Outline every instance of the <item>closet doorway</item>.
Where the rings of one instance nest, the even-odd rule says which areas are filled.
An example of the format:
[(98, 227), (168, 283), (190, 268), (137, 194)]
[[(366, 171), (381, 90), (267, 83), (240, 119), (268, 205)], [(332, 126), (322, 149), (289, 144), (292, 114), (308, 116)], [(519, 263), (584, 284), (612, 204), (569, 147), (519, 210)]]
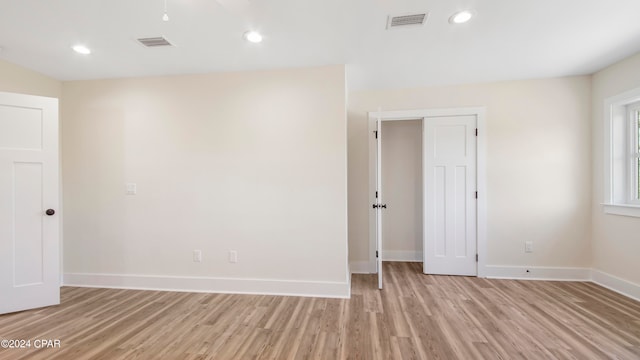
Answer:
[(424, 274), (483, 276), (485, 243), (484, 158), (484, 138), (480, 136), (484, 129), (484, 108), (461, 108), (412, 111), (369, 112), (372, 140), (370, 144), (372, 204), (370, 210), (372, 261), (371, 267), (378, 275), (378, 287), (383, 288), (382, 261), (422, 261)]

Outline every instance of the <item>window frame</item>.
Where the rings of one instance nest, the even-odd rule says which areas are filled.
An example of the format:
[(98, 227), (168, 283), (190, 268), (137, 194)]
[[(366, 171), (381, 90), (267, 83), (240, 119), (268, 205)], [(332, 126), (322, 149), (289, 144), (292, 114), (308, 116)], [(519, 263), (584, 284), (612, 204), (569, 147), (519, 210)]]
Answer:
[[(604, 145), (604, 196), (603, 209), (605, 213), (625, 216), (640, 217), (640, 201), (634, 193), (637, 189), (638, 184), (637, 173), (638, 135), (636, 135), (638, 118), (637, 112), (640, 112), (640, 87), (605, 100), (604, 115), (605, 134)], [(636, 112), (635, 118), (632, 116)]]
[(629, 204), (636, 205), (640, 205), (639, 163), (640, 153), (639, 147), (640, 135), (639, 129), (640, 127), (640, 102), (638, 102), (627, 105), (627, 112), (629, 121), (628, 138), (628, 156), (629, 158), (627, 162), (628, 190), (627, 198)]

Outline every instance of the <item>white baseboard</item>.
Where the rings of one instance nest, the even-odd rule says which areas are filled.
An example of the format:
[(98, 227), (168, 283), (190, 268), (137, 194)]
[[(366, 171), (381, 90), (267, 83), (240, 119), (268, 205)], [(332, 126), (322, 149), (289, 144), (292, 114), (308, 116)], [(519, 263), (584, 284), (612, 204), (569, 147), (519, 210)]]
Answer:
[(410, 262), (423, 262), (423, 255), (422, 251), (401, 251), (383, 250), (382, 253), (383, 261), (387, 261)]
[(224, 278), (201, 277), (169, 276), (137, 275), (87, 273), (65, 273), (63, 279), (64, 286), (151, 290), (189, 292), (224, 293), (292, 296), (338, 298), (350, 298), (350, 282), (330, 282), (262, 279)]
[(611, 290), (631, 298), (635, 300), (640, 301), (640, 285), (625, 280), (601, 271), (593, 269), (592, 272), (592, 282)]
[(573, 281), (591, 281), (591, 268), (585, 268), (560, 267), (516, 266), (505, 266), (489, 265), (485, 267), (485, 273), (487, 278), (500, 279), (535, 280)]
[(351, 274), (366, 274), (375, 273), (375, 269), (371, 269), (371, 267), (370, 262), (366, 261), (355, 261), (350, 263), (350, 270)]
[(595, 269), (587, 268), (553, 267), (546, 267), (502, 266), (490, 265), (486, 267), (486, 277), (494, 279), (536, 280), (567, 281), (589, 281), (633, 299), (640, 302), (640, 285)]
[[(63, 278), (63, 286), (150, 290), (190, 292), (223, 293), (270, 295), (316, 297), (339, 298), (350, 298), (350, 282), (332, 282), (224, 278), (168, 276), (72, 273), (64, 273)], [(591, 281), (599, 285), (636, 300), (640, 301), (640, 285), (628, 281), (598, 270), (587, 268), (504, 266), (491, 265), (486, 267), (487, 278), (502, 279), (533, 280), (578, 281)], [(352, 274), (367, 274), (375, 272), (368, 261), (350, 262), (350, 269)]]

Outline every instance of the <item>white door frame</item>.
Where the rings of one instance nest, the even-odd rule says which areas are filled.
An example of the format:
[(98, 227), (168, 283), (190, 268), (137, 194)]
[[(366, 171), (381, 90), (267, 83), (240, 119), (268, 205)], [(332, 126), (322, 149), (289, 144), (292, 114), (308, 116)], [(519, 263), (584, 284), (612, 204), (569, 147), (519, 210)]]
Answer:
[[(414, 110), (384, 111), (368, 111), (369, 135), (369, 216), (369, 268), (371, 273), (376, 273), (376, 237), (375, 220), (376, 212), (370, 205), (376, 203), (375, 195), (376, 181), (376, 141), (374, 133), (378, 116), (380, 116), (382, 121), (415, 120), (422, 120), (429, 117), (463, 116), (468, 115), (476, 116), (478, 132), (477, 143), (477, 189), (478, 193), (477, 206), (477, 250), (478, 254), (477, 277), (486, 277), (487, 240), (486, 236), (487, 228), (487, 211), (486, 162), (486, 109), (482, 107), (461, 107), (457, 108), (441, 108)], [(423, 207), (426, 205), (423, 197)]]

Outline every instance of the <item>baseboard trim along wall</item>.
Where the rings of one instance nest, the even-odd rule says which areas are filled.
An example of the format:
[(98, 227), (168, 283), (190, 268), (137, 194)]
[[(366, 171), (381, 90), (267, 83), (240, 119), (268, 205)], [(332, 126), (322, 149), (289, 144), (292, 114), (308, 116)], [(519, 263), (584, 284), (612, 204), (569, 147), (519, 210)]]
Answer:
[(254, 279), (228, 278), (172, 276), (134, 275), (83, 273), (65, 273), (63, 279), (63, 286), (107, 288), (145, 290), (191, 292), (220, 293), (292, 296), (333, 298), (350, 298), (350, 282), (336, 282)]
[(423, 251), (402, 251), (382, 250), (383, 261), (389, 261), (412, 262), (423, 262)]
[[(635, 300), (640, 301), (640, 284), (636, 284), (601, 271), (589, 268), (564, 267), (514, 266), (508, 266), (488, 265), (486, 269), (487, 278), (494, 279), (525, 280), (558, 281), (589, 281), (626, 296)], [(375, 268), (371, 268), (370, 263), (366, 261), (356, 261), (350, 263), (351, 274), (370, 274), (375, 273)]]
[(592, 272), (592, 282), (611, 290), (631, 298), (635, 300), (640, 301), (640, 285), (625, 280), (601, 271), (593, 269)]
[[(77, 273), (64, 273), (63, 280), (63, 286), (107, 288), (145, 290), (193, 292), (293, 296), (336, 298), (350, 298), (350, 282), (332, 282), (256, 279), (168, 276)], [(628, 281), (598, 270), (587, 268), (551, 267), (490, 266), (486, 267), (487, 278), (496, 279), (561, 281), (589, 281), (636, 300), (640, 301), (640, 285)], [(350, 264), (351, 274), (365, 274), (376, 273), (368, 261), (357, 261)]]
[[(493, 265), (486, 267), (487, 278), (498, 279), (533, 280), (582, 281), (591, 281), (591, 268), (548, 267), (539, 267), (497, 266)], [(372, 269), (369, 262), (363, 261), (350, 262), (351, 274), (365, 274), (376, 273), (375, 268)], [(384, 260), (387, 261), (401, 261), (399, 260)], [(420, 262), (418, 260), (413, 261)]]
[(559, 267), (517, 266), (505, 266), (487, 265), (485, 271), (487, 278), (496, 279), (538, 280), (563, 281), (591, 281), (591, 268)]

